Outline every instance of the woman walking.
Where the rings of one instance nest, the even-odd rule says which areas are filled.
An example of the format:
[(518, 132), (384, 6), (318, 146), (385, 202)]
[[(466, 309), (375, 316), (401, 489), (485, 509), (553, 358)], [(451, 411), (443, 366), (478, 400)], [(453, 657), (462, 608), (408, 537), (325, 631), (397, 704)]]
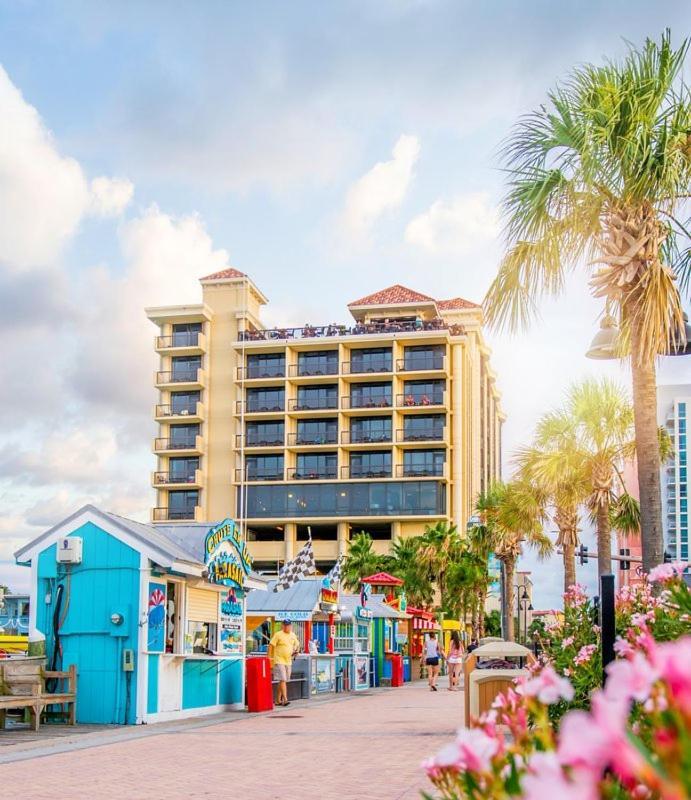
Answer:
[(433, 631), (429, 633), (425, 646), (426, 650), (426, 658), (425, 662), (428, 670), (428, 681), (431, 691), (437, 691), (436, 683), (440, 669), (440, 662), (441, 654), (438, 640), (436, 638), (436, 633)]
[(451, 637), (446, 658), (448, 667), (449, 689), (451, 691), (457, 690), (462, 666), (463, 650), (459, 635), (457, 631), (453, 631)]

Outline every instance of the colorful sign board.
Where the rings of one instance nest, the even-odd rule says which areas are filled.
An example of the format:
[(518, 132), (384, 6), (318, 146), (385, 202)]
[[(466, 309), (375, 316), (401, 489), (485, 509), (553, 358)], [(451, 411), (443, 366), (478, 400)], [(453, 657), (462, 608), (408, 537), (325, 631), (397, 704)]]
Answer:
[(147, 621), (147, 651), (154, 653), (163, 653), (165, 644), (166, 612), (166, 583), (150, 582), (148, 588)]
[(205, 562), (208, 572), (208, 578), (210, 582), (242, 590), (252, 567), (252, 558), (248, 551), (246, 543), (237, 524), (232, 519), (227, 519), (210, 529), (205, 538), (204, 548), (205, 554)]
[[(313, 613), (312, 611), (274, 611), (276, 612), (271, 612), (274, 618), (279, 621), (285, 620), (289, 620), (292, 622), (307, 621), (311, 620)], [(267, 612), (268, 617), (269, 612)]]
[(333, 613), (338, 612), (338, 606), (339, 594), (337, 589), (321, 587), (319, 605), (321, 610), (326, 612)]
[(372, 610), (365, 608), (361, 606), (357, 606), (355, 610), (355, 615), (357, 619), (366, 620), (371, 620), (373, 616)]

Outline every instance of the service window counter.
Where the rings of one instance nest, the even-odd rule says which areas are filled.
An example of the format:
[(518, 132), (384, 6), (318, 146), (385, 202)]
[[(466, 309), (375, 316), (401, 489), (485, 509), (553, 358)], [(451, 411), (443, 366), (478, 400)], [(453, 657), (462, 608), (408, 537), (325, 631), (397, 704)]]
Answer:
[(512, 686), (516, 679), (530, 673), (523, 665), (533, 659), (530, 649), (513, 642), (495, 641), (480, 646), (466, 656), (463, 669), (465, 680), (464, 690), (465, 694), (465, 726), (469, 726), (471, 718), (475, 718), (490, 709), (496, 696)]

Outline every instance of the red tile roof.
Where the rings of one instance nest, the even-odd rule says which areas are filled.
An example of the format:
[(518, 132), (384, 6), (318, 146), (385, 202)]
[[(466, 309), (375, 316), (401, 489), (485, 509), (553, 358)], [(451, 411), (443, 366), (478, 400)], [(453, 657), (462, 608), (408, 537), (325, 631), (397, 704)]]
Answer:
[(234, 268), (230, 268), (211, 274), (201, 278), (200, 281), (230, 279), (246, 277), (246, 274)]
[(412, 303), (419, 302), (434, 302), (433, 298), (410, 289), (399, 284), (396, 284), (372, 294), (351, 302), (347, 307), (354, 307), (368, 305), (376, 306), (381, 305), (391, 305)]
[(362, 579), (362, 583), (377, 585), (382, 585), (403, 586), (404, 581), (386, 572), (381, 572)]
[(482, 307), (477, 304), (460, 297), (456, 297), (448, 300), (437, 300), (437, 306), (439, 310), (450, 310), (472, 308), (478, 308)]

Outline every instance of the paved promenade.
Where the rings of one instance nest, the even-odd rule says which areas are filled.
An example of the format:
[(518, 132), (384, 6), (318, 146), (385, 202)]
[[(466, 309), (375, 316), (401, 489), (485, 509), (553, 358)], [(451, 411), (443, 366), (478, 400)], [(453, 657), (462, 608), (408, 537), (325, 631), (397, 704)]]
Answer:
[(343, 800), (409, 800), (420, 797), (419, 790), (429, 786), (419, 768), (421, 760), (447, 742), (462, 718), (462, 693), (450, 693), (442, 686), (438, 693), (431, 693), (423, 682), (396, 689), (381, 690), (365, 695), (344, 695), (327, 701), (294, 703), (287, 708), (261, 715), (229, 714), (203, 720), (125, 729), (114, 729), (2, 748), (0, 755), (0, 786), (16, 786), (20, 796), (34, 800), (124, 798), (128, 799), (207, 798), (277, 800), (334, 799)]

